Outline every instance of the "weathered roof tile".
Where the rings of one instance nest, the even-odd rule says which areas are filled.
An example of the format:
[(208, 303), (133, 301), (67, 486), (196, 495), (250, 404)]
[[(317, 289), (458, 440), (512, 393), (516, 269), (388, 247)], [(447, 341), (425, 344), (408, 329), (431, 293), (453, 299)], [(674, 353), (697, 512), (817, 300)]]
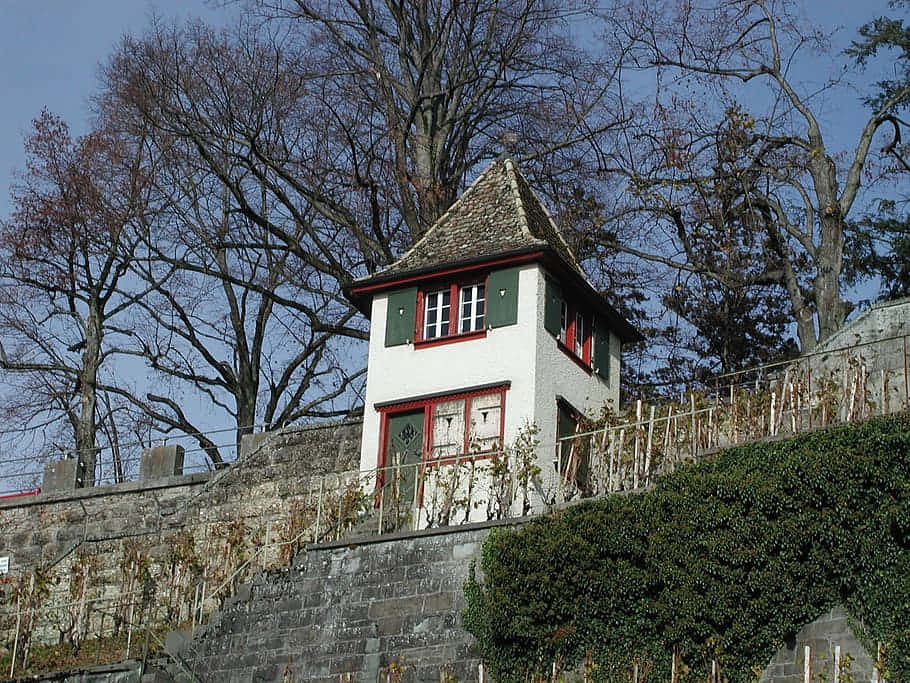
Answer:
[(583, 272), (551, 217), (510, 158), (495, 161), (483, 171), (461, 196), (398, 261), (383, 270), (361, 279), (357, 284), (420, 272), (523, 250), (551, 249), (570, 267), (583, 276)]

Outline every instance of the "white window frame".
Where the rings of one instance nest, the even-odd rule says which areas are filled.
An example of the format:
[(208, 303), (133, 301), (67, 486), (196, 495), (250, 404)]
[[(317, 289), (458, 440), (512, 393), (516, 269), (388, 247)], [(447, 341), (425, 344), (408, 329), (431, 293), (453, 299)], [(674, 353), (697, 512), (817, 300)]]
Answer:
[[(485, 283), (481, 282), (462, 286), (459, 289), (459, 333), (467, 333), (483, 330), (484, 326), (486, 309), (485, 302)], [(465, 304), (469, 304), (469, 311), (467, 316), (464, 315)], [(465, 295), (469, 295), (469, 300)], [(478, 308), (482, 308), (479, 313)]]
[[(444, 337), (449, 335), (451, 330), (451, 290), (446, 288), (430, 292), (427, 292), (424, 298), (424, 322), (423, 339), (434, 339)], [(429, 322), (429, 314), (432, 309), (436, 312), (436, 320), (432, 323)], [(448, 304), (443, 304), (444, 296), (449, 294), (450, 300)], [(431, 307), (431, 300), (436, 299), (436, 305)], [(444, 320), (442, 315), (445, 310), (446, 315)], [(443, 334), (444, 325), (446, 330)]]
[(585, 318), (581, 311), (577, 309), (575, 316), (574, 345), (574, 349), (573, 350), (576, 356), (583, 359), (584, 353), (585, 336), (587, 332), (585, 326)]

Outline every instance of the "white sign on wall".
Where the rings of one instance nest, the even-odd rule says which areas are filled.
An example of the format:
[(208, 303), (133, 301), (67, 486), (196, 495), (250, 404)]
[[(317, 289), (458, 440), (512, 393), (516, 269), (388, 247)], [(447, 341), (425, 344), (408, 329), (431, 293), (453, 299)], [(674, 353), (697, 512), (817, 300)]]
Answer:
[(9, 573), (9, 556), (0, 557), (0, 575)]

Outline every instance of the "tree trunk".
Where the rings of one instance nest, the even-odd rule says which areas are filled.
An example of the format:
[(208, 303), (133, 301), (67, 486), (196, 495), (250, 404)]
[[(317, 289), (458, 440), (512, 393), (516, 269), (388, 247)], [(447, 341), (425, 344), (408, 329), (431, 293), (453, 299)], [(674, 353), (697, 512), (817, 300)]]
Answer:
[[(833, 335), (842, 325), (852, 306), (841, 298), (840, 279), (843, 263), (844, 233), (844, 221), (838, 196), (837, 170), (833, 160), (824, 153), (820, 144), (809, 167), (814, 182), (818, 205), (818, 214), (820, 235), (815, 257), (815, 275), (813, 279), (813, 286), (818, 324), (817, 342), (821, 342)], [(811, 351), (804, 348), (803, 352)]]
[(88, 316), (85, 323), (85, 347), (80, 375), (80, 404), (76, 432), (76, 446), (79, 472), (77, 485), (81, 487), (94, 486), (97, 451), (96, 442), (97, 375), (100, 363), (102, 334), (100, 303), (93, 297), (89, 303)]

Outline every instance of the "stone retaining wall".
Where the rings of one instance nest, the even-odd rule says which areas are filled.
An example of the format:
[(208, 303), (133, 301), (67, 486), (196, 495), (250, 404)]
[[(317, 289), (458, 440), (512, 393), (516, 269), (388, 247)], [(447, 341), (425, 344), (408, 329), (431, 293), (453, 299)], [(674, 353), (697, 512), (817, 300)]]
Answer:
[[(361, 422), (346, 422), (284, 429), (246, 438), (237, 461), (221, 471), (54, 492), (0, 501), (0, 558), (9, 557), (9, 574), (0, 577), (0, 656), (4, 649), (5, 630), (13, 627), (9, 612), (16, 609), (13, 594), (18, 581), (30, 581), (34, 572), (47, 581), (48, 595), (41, 599), (41, 610), (72, 601), (86, 602), (83, 617), (89, 636), (104, 618), (92, 614), (113, 611), (110, 601), (125, 593), (138, 597), (141, 575), (153, 578), (154, 604), (167, 606), (171, 618), (189, 617), (196, 588), (208, 572), (209, 592), (213, 584), (249, 558), (252, 549), (279, 535), (296, 502), (325, 473), (357, 469), (359, 459)], [(49, 636), (65, 625), (58, 614), (56, 624), (42, 626)], [(80, 571), (89, 578), (85, 596), (79, 588)]]
[[(172, 634), (168, 650), (182, 658), (197, 680), (226, 682), (257, 681), (331, 682), (384, 680), (383, 674), (401, 669), (404, 681), (477, 681), (479, 661), (472, 648), (473, 638), (461, 628), (461, 612), (465, 605), (463, 586), (472, 559), (479, 558), (482, 543), (492, 528), (503, 524), (494, 522), (387, 537), (364, 543), (335, 544), (312, 547), (299, 557), (298, 567), (265, 573), (238, 593), (194, 639)], [(186, 671), (172, 665), (161, 680), (192, 681)]]

